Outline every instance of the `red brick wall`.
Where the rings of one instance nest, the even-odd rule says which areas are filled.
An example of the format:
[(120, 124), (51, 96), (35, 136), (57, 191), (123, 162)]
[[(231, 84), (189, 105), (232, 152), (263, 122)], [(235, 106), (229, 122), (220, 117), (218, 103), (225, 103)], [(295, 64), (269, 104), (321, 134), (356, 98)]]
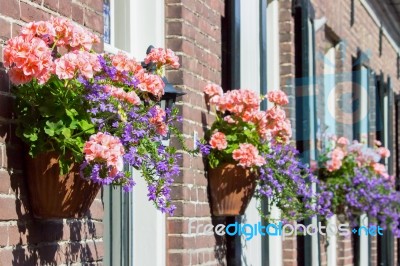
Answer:
[(353, 257), (354, 255), (352, 245), (352, 240), (351, 235), (347, 236), (338, 236), (337, 239), (337, 266), (353, 265)]
[[(13, 100), (5, 71), (0, 62), (0, 265), (41, 265), (70, 264), (76, 262), (81, 262), (90, 265), (97, 265), (101, 263), (104, 252), (102, 239), (103, 235), (103, 210), (100, 193), (85, 219), (67, 219), (37, 220), (32, 218), (25, 179), (25, 173), (29, 169), (25, 169), (24, 154), (21, 143), (15, 136), (15, 122), (13, 112)], [(32, 20), (46, 20), (53, 16), (65, 16), (93, 30), (100, 35), (103, 31), (102, 12), (102, 0), (38, 0), (34, 1), (0, 0), (0, 58), (2, 58), (2, 50), (6, 40), (17, 35), (22, 25)], [(103, 45), (99, 45), (96, 50), (101, 50)]]
[[(186, 136), (188, 145), (193, 146), (193, 130), (197, 131), (200, 138), (204, 136), (204, 129), (213, 122), (213, 115), (207, 107), (203, 98), (202, 90), (207, 83), (213, 82), (221, 85), (221, 58), (222, 54), (221, 43), (221, 20), (224, 15), (224, 0), (208, 0), (204, 1), (188, 0), (166, 0), (166, 47), (176, 51), (180, 58), (181, 66), (179, 70), (168, 71), (167, 76), (169, 81), (186, 93), (178, 104), (183, 118), (183, 132)], [(223, 239), (216, 239), (214, 235), (188, 234), (188, 227), (189, 221), (194, 221), (193, 226), (197, 224), (208, 224), (212, 223), (207, 192), (207, 180), (202, 156), (192, 157), (183, 153), (182, 168), (182, 175), (176, 179), (176, 184), (172, 193), (177, 209), (173, 217), (168, 217), (167, 224), (167, 261), (168, 265), (216, 265), (224, 262), (225, 256), (224, 246), (222, 245)]]

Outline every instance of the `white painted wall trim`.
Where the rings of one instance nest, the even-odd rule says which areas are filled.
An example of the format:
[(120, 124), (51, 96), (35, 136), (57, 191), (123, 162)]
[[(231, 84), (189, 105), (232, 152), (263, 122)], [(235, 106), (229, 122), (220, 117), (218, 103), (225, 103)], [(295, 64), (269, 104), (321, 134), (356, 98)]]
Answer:
[[(360, 259), (359, 265), (368, 265), (369, 255), (368, 238), (369, 237), (364, 234), (361, 234), (360, 237), (360, 255), (359, 259)], [(360, 226), (364, 226), (368, 228), (369, 224), (368, 223), (368, 218), (366, 214), (362, 214), (360, 217)]]
[[(240, 0), (240, 45), (241, 49), (240, 58), (240, 88), (254, 90), (258, 95), (260, 91), (260, 56), (259, 21), (259, 16), (260, 12), (259, 7), (259, 0)], [(242, 265), (251, 266), (257, 266), (261, 265), (262, 255), (262, 236), (256, 235), (250, 240), (246, 241), (244, 236), (242, 236)], [(242, 223), (256, 224), (262, 220), (257, 209), (257, 200), (253, 197), (242, 219)]]
[[(266, 24), (267, 32), (267, 89), (268, 91), (280, 89), (280, 52), (279, 29), (279, 0), (274, 0), (272, 1), (268, 1), (267, 8), (267, 26)], [(270, 236), (268, 241), (269, 253), (269, 265), (279, 266), (283, 266), (283, 257), (282, 236)], [(271, 210), (271, 216), (273, 220), (280, 220), (281, 216), (280, 209), (275, 206), (270, 206)], [(268, 103), (268, 107), (271, 107), (272, 103)]]
[(337, 228), (337, 219), (336, 215), (333, 215), (332, 217), (328, 219), (328, 224), (326, 229), (328, 245), (327, 252), (327, 265), (330, 266), (336, 266), (337, 264), (337, 238), (336, 233), (337, 232), (333, 231), (329, 234), (328, 232), (330, 225), (333, 227)]

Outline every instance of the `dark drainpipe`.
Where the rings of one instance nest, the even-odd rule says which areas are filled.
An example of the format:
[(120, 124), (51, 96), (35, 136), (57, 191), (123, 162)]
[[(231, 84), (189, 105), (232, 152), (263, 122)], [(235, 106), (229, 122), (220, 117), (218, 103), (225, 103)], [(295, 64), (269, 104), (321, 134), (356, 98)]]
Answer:
[[(225, 17), (222, 21), (222, 86), (226, 92), (226, 90), (231, 90), (240, 88), (240, 0), (230, 0), (225, 2)], [(240, 266), (241, 264), (242, 251), (241, 244), (241, 236), (230, 236), (226, 235), (226, 260), (228, 266)], [(232, 216), (225, 219), (226, 224), (235, 223), (241, 223), (241, 216)]]

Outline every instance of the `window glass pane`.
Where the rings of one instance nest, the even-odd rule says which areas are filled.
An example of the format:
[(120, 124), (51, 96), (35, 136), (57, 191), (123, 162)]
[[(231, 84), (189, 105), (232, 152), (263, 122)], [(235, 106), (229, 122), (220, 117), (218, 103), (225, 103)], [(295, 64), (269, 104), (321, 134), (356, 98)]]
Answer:
[(103, 0), (103, 8), (104, 26), (104, 43), (111, 44), (111, 29), (110, 8), (110, 0)]

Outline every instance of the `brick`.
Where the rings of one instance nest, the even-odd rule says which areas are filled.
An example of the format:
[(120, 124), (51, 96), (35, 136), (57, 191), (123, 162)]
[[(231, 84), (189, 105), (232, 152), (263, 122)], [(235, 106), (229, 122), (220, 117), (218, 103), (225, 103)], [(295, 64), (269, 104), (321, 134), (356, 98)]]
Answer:
[(0, 171), (0, 194), (9, 194), (10, 190), (11, 184), (10, 176), (8, 172), (1, 170)]
[(65, 261), (67, 264), (73, 261), (84, 262), (92, 262), (96, 260), (100, 260), (103, 258), (104, 254), (104, 244), (101, 242), (97, 242), (90, 241), (83, 243), (73, 242), (69, 244), (66, 248), (66, 252)]
[[(59, 0), (44, 0), (44, 6), (52, 10), (57, 12), (59, 9)], [(64, 0), (60, 0), (62, 1)]]
[(166, 8), (166, 13), (165, 15), (166, 19), (171, 18), (182, 18), (182, 10), (184, 8), (180, 5), (176, 5), (172, 6), (168, 6), (167, 10)]
[[(173, 234), (185, 234), (189, 232), (189, 220), (168, 220), (167, 223), (167, 227), (168, 233)], [(196, 224), (197, 224), (195, 220), (192, 224), (193, 228), (194, 231), (195, 229)]]
[(72, 0), (62, 0), (60, 1), (59, 2), (59, 10), (60, 14), (70, 18), (72, 14)]
[(18, 0), (0, 0), (1, 12), (2, 15), (5, 16), (11, 17), (15, 19), (18, 19), (20, 16), (20, 5)]
[(96, 11), (101, 12), (102, 14), (103, 10), (103, 1), (95, 0), (81, 0), (82, 3), (85, 4)]
[(71, 223), (69, 223), (67, 227), (64, 228), (64, 232), (68, 230), (69, 239), (72, 241), (79, 241), (89, 239), (102, 237), (104, 233), (104, 227), (103, 223), (95, 222), (88, 220), (87, 222), (79, 221), (75, 221)]
[(8, 227), (5, 225), (1, 226), (0, 227), (0, 247), (2, 247), (7, 246), (8, 242)]
[(86, 258), (88, 258), (84, 261), (101, 260), (102, 260), (104, 256), (104, 244), (103, 242), (99, 242), (89, 241), (87, 242), (86, 243), (85, 250), (87, 255)]
[(22, 2), (20, 3), (21, 7), (21, 12), (20, 19), (26, 22), (34, 21), (47, 20), (50, 18), (50, 14), (49, 14), (42, 10), (38, 9), (38, 8), (26, 3)]
[(172, 265), (189, 265), (190, 263), (190, 254), (178, 253), (171, 253), (167, 255), (167, 259), (171, 266)]
[(193, 237), (172, 236), (171, 236), (169, 236), (168, 239), (168, 245), (170, 249), (178, 249), (182, 248), (185, 249), (189, 249), (195, 246), (196, 246), (196, 239)]
[(171, 199), (174, 200), (183, 199), (190, 200), (191, 198), (190, 190), (188, 187), (178, 186), (173, 186), (171, 189)]
[(29, 252), (27, 248), (16, 247), (18, 248), (12, 249), (6, 249), (0, 250), (0, 265), (38, 265), (37, 262), (37, 257), (33, 250)]
[(13, 23), (12, 24), (12, 37), (18, 36), (22, 27), (23, 26)]
[(89, 10), (85, 10), (84, 15), (84, 25), (91, 29), (92, 29), (100, 33), (102, 33), (104, 29), (103, 26), (103, 18), (102, 14), (98, 14), (94, 12)]
[(169, 35), (181, 35), (182, 33), (182, 29), (184, 26), (182, 22), (180, 21), (170, 21), (166, 23), (166, 31), (167, 31)]
[(101, 201), (97, 199), (95, 199), (91, 207), (90, 208), (89, 213), (89, 217), (96, 220), (102, 220), (104, 216), (104, 214), (103, 205)]
[(173, 200), (173, 204), (178, 208), (175, 211), (174, 216), (179, 217), (179, 216), (188, 217), (192, 217), (196, 215), (196, 209), (197, 205), (192, 203), (186, 202), (174, 202)]
[(50, 244), (38, 247), (37, 252), (38, 258), (40, 265), (46, 265), (53, 264), (57, 265), (61, 264), (64, 260), (64, 255), (62, 251), (61, 253), (60, 246), (60, 245), (56, 243), (51, 243), (53, 244)]
[(25, 213), (24, 209), (19, 202), (19, 200), (11, 198), (4, 198), (0, 196), (0, 206), (2, 206), (2, 210), (0, 213), (0, 221), (17, 220), (18, 220), (21, 215)]
[(56, 222), (45, 220), (34, 220), (26, 224), (27, 235), (30, 244), (37, 244), (43, 242), (55, 242), (63, 240), (63, 233), (64, 235), (62, 220)]
[(72, 3), (72, 14), (71, 16), (74, 21), (80, 24), (84, 24), (84, 9), (80, 6), (76, 4)]
[(6, 40), (11, 37), (11, 24), (5, 20), (1, 18), (0, 19), (0, 39), (5, 40)]

